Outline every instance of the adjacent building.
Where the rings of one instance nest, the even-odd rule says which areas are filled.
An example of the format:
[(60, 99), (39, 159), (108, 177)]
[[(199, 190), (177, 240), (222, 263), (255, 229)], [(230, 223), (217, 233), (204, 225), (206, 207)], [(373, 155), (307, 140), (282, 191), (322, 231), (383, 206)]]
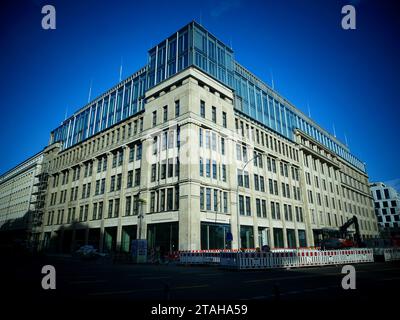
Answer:
[(40, 184), (43, 167), (44, 152), (39, 152), (15, 167), (6, 172), (0, 176), (0, 238), (3, 243), (18, 240), (27, 240), (32, 230), (32, 226), (37, 223), (37, 218), (41, 221), (41, 217), (37, 217), (37, 213), (38, 204), (42, 195), (39, 191), (44, 188)]
[(147, 65), (76, 112), (51, 133), (49, 146), (45, 152), (48, 180), (42, 225), (36, 229), (36, 235), (44, 247), (67, 252), (83, 244), (92, 244), (104, 251), (129, 251), (132, 239), (147, 238), (149, 247), (159, 247), (163, 251), (246, 247), (253, 248), (268, 244), (272, 247), (301, 247), (318, 245), (322, 237), (357, 215), (363, 238), (370, 238), (379, 234), (365, 164), (353, 155), (347, 147), (236, 61), (232, 49), (195, 22), (191, 22), (149, 50)]
[(398, 192), (392, 187), (388, 186), (381, 182), (377, 182), (375, 183), (371, 183), (370, 186), (371, 192), (374, 199), (375, 212), (378, 220), (379, 226), (382, 231), (386, 231), (390, 233), (399, 233), (400, 221), (400, 196)]

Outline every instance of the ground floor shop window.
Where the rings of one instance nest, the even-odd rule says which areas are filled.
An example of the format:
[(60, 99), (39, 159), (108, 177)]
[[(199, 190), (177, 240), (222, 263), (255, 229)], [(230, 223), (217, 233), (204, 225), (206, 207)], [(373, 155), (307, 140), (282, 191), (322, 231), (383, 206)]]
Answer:
[(227, 234), (230, 233), (230, 226), (226, 224), (221, 224), (209, 223), (201, 222), (201, 250), (218, 249), (225, 249), (230, 248), (230, 241), (227, 241)]
[(306, 247), (307, 245), (306, 238), (306, 234), (305, 230), (298, 230), (299, 246), (302, 247)]
[(241, 248), (254, 248), (254, 234), (253, 227), (251, 226), (240, 226)]
[(287, 229), (287, 244), (289, 248), (296, 248), (296, 241), (295, 234), (295, 230), (291, 229)]
[(147, 231), (148, 249), (154, 249), (160, 252), (161, 256), (163, 256), (169, 252), (177, 251), (179, 247), (178, 238), (179, 236), (178, 232), (179, 228), (178, 226), (178, 222), (169, 223), (149, 224), (147, 227)]
[(276, 248), (280, 248), (284, 247), (283, 232), (284, 231), (280, 228), (275, 228), (273, 229), (274, 241), (274, 247)]

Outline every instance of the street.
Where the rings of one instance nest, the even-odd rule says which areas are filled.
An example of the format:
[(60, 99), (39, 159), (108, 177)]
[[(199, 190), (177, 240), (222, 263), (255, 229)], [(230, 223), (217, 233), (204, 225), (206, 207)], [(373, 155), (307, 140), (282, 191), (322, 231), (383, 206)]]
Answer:
[[(277, 301), (324, 301), (339, 300), (368, 301), (382, 299), (382, 292), (386, 297), (400, 286), (400, 262), (385, 263), (381, 262), (355, 265), (356, 273), (356, 290), (344, 290), (341, 286), (342, 279), (345, 275), (341, 273), (341, 266), (333, 266), (279, 270), (246, 271), (223, 270), (216, 267), (209, 266), (157, 265), (113, 264), (111, 260), (97, 261), (84, 261), (66, 256), (47, 257), (42, 260), (29, 261), (19, 264), (12, 264), (2, 273), (6, 278), (2, 281), (9, 286), (9, 293), (13, 292), (20, 298), (31, 300), (46, 298), (55, 301), (77, 300), (100, 301), (114, 300), (147, 301), (190, 301), (194, 302), (203, 300), (212, 301), (255, 301), (262, 300)], [(46, 264), (54, 265), (56, 272), (56, 290), (43, 290), (41, 286), (41, 267)]]

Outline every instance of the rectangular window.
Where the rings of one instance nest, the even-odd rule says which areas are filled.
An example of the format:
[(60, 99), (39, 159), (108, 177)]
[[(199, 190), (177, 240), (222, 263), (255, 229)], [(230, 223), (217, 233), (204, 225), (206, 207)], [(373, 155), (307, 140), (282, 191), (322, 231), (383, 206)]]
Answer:
[(113, 210), (113, 200), (109, 200), (108, 213), (108, 218), (112, 218)]
[(239, 211), (240, 215), (244, 215), (245, 214), (244, 209), (244, 197), (241, 195), (239, 195)]
[(200, 176), (204, 176), (204, 170), (203, 163), (203, 159), (204, 158), (200, 157), (199, 162), (199, 174)]
[(236, 144), (236, 150), (237, 160), (240, 161), (242, 160), (241, 147), (241, 145), (240, 144)]
[(211, 175), (211, 171), (210, 173), (211, 169), (211, 161), (212, 160), (208, 159), (206, 161), (206, 177), (210, 177)]
[(116, 190), (121, 190), (122, 176), (122, 174), (118, 174), (117, 177)]
[(216, 107), (212, 106), (212, 120), (215, 124), (217, 121), (216, 117), (217, 110), (216, 112)]
[(250, 199), (251, 201), (250, 197), (246, 197), (246, 214), (247, 216), (251, 216), (251, 203)]
[(135, 186), (139, 186), (140, 184), (140, 177), (141, 171), (140, 173), (140, 168), (136, 169), (135, 170)]
[(129, 197), (126, 197), (125, 215), (126, 216), (130, 216), (131, 214), (131, 207), (132, 201), (130, 200), (132, 200), (131, 196), (127, 196)]
[(213, 192), (213, 203), (214, 211), (218, 211), (218, 190), (214, 189)]
[(169, 211), (173, 210), (173, 188), (168, 188), (167, 191), (167, 211)]
[(136, 160), (141, 160), (142, 154), (142, 144), (138, 144), (137, 147)]
[(237, 180), (238, 186), (241, 186), (242, 188), (243, 184), (243, 175), (242, 170), (238, 169), (237, 170)]
[(173, 172), (174, 174), (173, 167), (173, 158), (169, 158), (168, 161), (168, 175), (169, 179), (171, 177), (173, 177)]
[(155, 182), (156, 180), (156, 164), (152, 164), (151, 171), (151, 182)]
[(223, 194), (223, 203), (224, 213), (227, 213), (228, 211), (228, 194), (229, 193), (225, 192)]
[(101, 181), (101, 192), (99, 193), (104, 194), (105, 190), (105, 179), (104, 177)]
[[(102, 219), (103, 213), (103, 202), (99, 202), (98, 206), (98, 210), (97, 217), (98, 219)], [(74, 210), (73, 211), (74, 213)]]
[(162, 135), (162, 150), (166, 150), (167, 148), (168, 132), (166, 131), (164, 131)]
[(160, 193), (160, 211), (165, 211), (165, 189), (162, 189)]
[(261, 203), (260, 199), (256, 199), (256, 211), (257, 217), (261, 217), (262, 216), (261, 209)]
[(116, 177), (114, 176), (111, 177), (110, 192), (111, 192), (115, 190), (115, 181)]
[(204, 188), (202, 187), (200, 187), (200, 210), (204, 210)]
[(264, 177), (262, 176), (260, 176), (260, 190), (263, 192), (265, 192), (265, 188)]
[(217, 179), (217, 165), (215, 160), (213, 160), (212, 163), (212, 171), (213, 179)]
[(175, 102), (175, 117), (178, 117), (180, 114), (180, 102), (181, 101), (177, 100)]
[(199, 128), (199, 146), (202, 147), (203, 145), (203, 129), (201, 128)]
[(115, 168), (117, 164), (117, 154), (115, 153), (113, 154), (112, 163), (112, 168)]
[(210, 188), (206, 188), (206, 210), (211, 210), (211, 190)]
[(129, 162), (133, 162), (134, 160), (135, 147), (133, 146), (131, 146), (129, 150)]
[(119, 156), (118, 161), (118, 166), (121, 166), (123, 162), (123, 150), (121, 150), (118, 155)]
[(155, 202), (156, 194), (155, 192), (151, 192), (150, 205), (150, 212), (153, 213), (155, 212)]
[(118, 217), (119, 215), (120, 200), (119, 199), (115, 199), (114, 217)]
[(179, 185), (175, 186), (175, 210), (179, 210), (179, 198), (180, 200), (179, 191)]
[(244, 178), (244, 187), (248, 188), (250, 187), (249, 184), (249, 175), (247, 171), (244, 171), (244, 176), (243, 174)]
[(163, 109), (163, 121), (164, 123), (167, 122), (168, 116), (168, 106), (164, 106)]
[(267, 211), (266, 204), (266, 200), (262, 200), (262, 216), (263, 218), (267, 218)]
[(157, 123), (157, 111), (153, 111), (152, 116), (152, 126), (155, 127)]
[(201, 100), (200, 103), (200, 114), (202, 118), (205, 118), (205, 102)]
[(259, 191), (259, 176), (256, 174), (254, 174), (254, 187), (256, 191)]
[(226, 112), (222, 112), (222, 123), (224, 128), (227, 128), (227, 116)]
[(162, 161), (164, 162), (161, 164), (161, 179), (165, 179), (166, 177), (166, 170), (167, 164), (166, 166), (166, 161)]

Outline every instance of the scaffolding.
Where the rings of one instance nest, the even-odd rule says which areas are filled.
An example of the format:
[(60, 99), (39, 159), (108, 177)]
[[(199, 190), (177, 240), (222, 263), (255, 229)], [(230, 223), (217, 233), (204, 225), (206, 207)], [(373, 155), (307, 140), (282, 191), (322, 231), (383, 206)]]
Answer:
[(31, 248), (36, 251), (39, 247), (40, 241), (39, 243), (40, 228), (43, 223), (43, 218), (47, 191), (49, 174), (48, 173), (47, 163), (43, 162), (36, 175), (35, 180), (33, 184), (34, 189), (31, 194), (30, 209), (29, 213), (28, 218), (27, 238), (31, 245)]

